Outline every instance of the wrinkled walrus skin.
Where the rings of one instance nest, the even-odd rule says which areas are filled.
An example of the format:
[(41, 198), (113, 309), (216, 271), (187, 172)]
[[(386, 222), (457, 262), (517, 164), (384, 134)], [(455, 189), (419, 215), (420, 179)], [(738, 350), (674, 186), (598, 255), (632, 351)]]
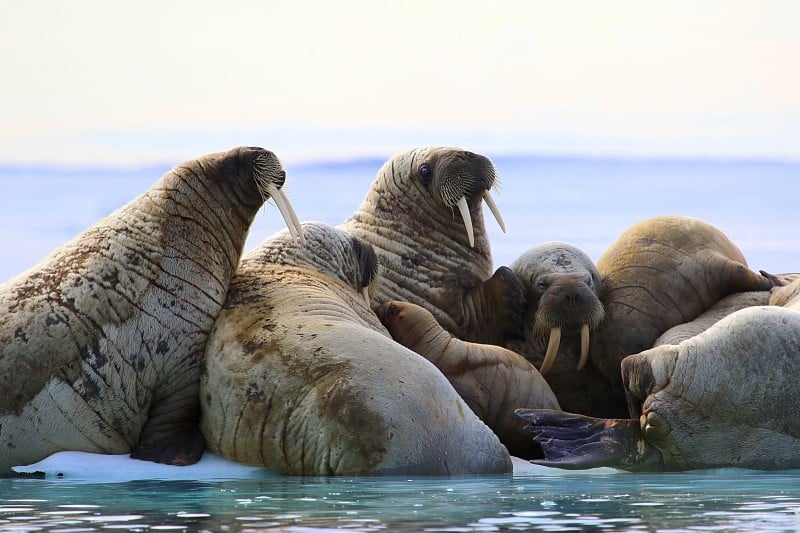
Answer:
[(607, 315), (592, 338), (590, 356), (594, 364), (612, 384), (620, 384), (620, 362), (626, 356), (650, 348), (659, 336), (673, 326), (691, 321), (726, 295), (738, 292), (769, 290), (772, 286), (771, 280), (750, 270), (739, 248), (718, 228), (700, 219), (681, 216), (662, 216), (645, 220), (627, 228), (595, 264), (601, 275), (602, 288), (600, 297)]
[(285, 231), (265, 241), (242, 259), (227, 300), (207, 344), (206, 369), (201, 380), (202, 428), (210, 450), (226, 458), (289, 475), (445, 475), (503, 473), (512, 471), (509, 454), (494, 434), (472, 412), (437, 369), (427, 361), (392, 340), (360, 293), (374, 278), (377, 259), (371, 246), (343, 231), (320, 224), (304, 224), (307, 247), (291, 241)]
[(540, 448), (523, 429), (524, 424), (513, 412), (519, 408), (560, 409), (557, 399), (547, 383), (533, 365), (518, 354), (499, 346), (466, 342), (455, 338), (438, 324), (430, 312), (414, 303), (392, 301), (377, 307), (376, 313), (396, 341), (431, 361), (447, 378), (467, 404), (497, 435), (513, 456), (528, 459), (541, 456)]
[(10, 467), (34, 463), (58, 451), (68, 450), (110, 454), (132, 453), (132, 457), (172, 464), (192, 464), (202, 455), (204, 444), (197, 425), (199, 411), (198, 390), (201, 364), (207, 336), (221, 307), (252, 221), (265, 200), (256, 180), (268, 181), (273, 192), (284, 183), (285, 173), (273, 153), (259, 148), (240, 148), (187, 161), (164, 175), (152, 188), (57, 250), (29, 270), (0, 285), (0, 421), (0, 475), (10, 473)]
[(704, 332), (677, 345), (663, 345), (626, 358), (622, 362), (623, 380), (634, 408), (631, 419), (600, 419), (551, 411), (519, 410), (518, 415), (530, 422), (528, 429), (545, 451), (545, 459), (533, 461), (544, 465), (572, 469), (608, 466), (634, 471), (671, 471), (731, 467), (771, 470), (800, 468), (800, 388), (796, 382), (800, 372), (800, 311), (776, 306), (756, 306), (736, 311), (716, 323)]
[(488, 191), (497, 184), (496, 172), (492, 162), (484, 156), (456, 148), (442, 147), (423, 147), (398, 153), (383, 165), (360, 207), (341, 227), (374, 247), (383, 268), (382, 275), (373, 299), (373, 306), (389, 300), (409, 301), (428, 309), (445, 328), (459, 338), (476, 342), (500, 344), (506, 336), (517, 336), (521, 333), (524, 292), (520, 280), (506, 267), (500, 267), (493, 275), (490, 246), (483, 222), (482, 205), (485, 200), (503, 228), (503, 222)]

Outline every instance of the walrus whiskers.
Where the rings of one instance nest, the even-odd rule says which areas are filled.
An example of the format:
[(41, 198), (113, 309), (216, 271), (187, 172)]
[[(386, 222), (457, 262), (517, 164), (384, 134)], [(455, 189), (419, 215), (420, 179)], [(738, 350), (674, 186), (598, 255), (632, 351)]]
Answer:
[[(457, 206), (462, 217), (468, 236), (470, 247), (474, 247), (474, 232), (472, 220), (468, 207), (467, 194), (472, 194), (469, 192), (468, 177), (459, 174), (452, 177), (443, 183), (441, 193), (442, 199), (447, 206)], [(506, 233), (506, 227), (498, 207), (487, 188), (481, 195), (489, 208), (502, 231)], [(495, 181), (491, 186), (497, 186)]]
[(305, 245), (305, 240), (300, 222), (287, 197), (283, 190), (277, 187), (269, 177), (274, 174), (274, 169), (270, 167), (270, 161), (265, 155), (258, 155), (253, 164), (253, 177), (259, 192), (265, 202), (271, 197), (274, 201), (286, 224), (291, 235)]

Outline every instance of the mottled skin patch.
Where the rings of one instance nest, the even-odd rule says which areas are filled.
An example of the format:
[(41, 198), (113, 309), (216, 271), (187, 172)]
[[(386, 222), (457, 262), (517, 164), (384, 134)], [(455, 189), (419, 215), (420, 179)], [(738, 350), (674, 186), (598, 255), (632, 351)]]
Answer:
[(202, 429), (211, 451), (241, 463), (263, 466), (277, 473), (296, 475), (423, 474), (497, 473), (510, 471), (511, 466), (507, 451), (486, 426), (464, 408), (461, 399), (432, 365), (393, 341), (364, 300), (361, 289), (372, 282), (377, 261), (371, 246), (340, 230), (316, 223), (304, 223), (307, 247), (291, 241), (285, 231), (267, 240), (243, 258), (206, 348), (206, 369), (201, 379)]
[[(389, 300), (409, 301), (428, 309), (443, 326), (459, 338), (478, 342), (499, 343), (508, 335), (519, 335), (525, 296), (521, 284), (507, 267), (500, 267), (493, 275), (490, 247), (483, 220), (482, 207), (483, 193), (496, 186), (497, 178), (492, 162), (484, 156), (451, 147), (423, 147), (398, 153), (383, 165), (360, 207), (341, 227), (374, 247), (383, 269), (373, 300), (376, 305)], [(466, 197), (474, 228), (474, 247), (470, 247), (464, 225), (454, 202), (460, 196)]]
[(499, 346), (466, 342), (455, 338), (438, 324), (431, 313), (422, 307), (406, 302), (393, 301), (383, 304), (375, 311), (395, 340), (431, 361), (446, 377), (476, 415), (494, 431), (512, 455), (523, 458), (542, 457), (540, 448), (523, 429), (524, 423), (513, 414), (516, 408), (560, 409), (558, 401), (545, 380), (531, 364), (518, 354)]
[(704, 332), (675, 345), (662, 345), (625, 358), (621, 370), (622, 380), (634, 408), (629, 419), (601, 419), (551, 411), (523, 410), (518, 414), (529, 422), (533, 438), (542, 443), (546, 459), (537, 462), (545, 465), (572, 469), (608, 466), (635, 471), (674, 471), (733, 467), (770, 470), (800, 469), (800, 419), (797, 415), (800, 399), (796, 378), (800, 373), (800, 311), (774, 306), (752, 306), (735, 312), (718, 321)]
[(11, 466), (33, 463), (59, 450), (76, 450), (100, 453), (132, 453), (135, 457), (174, 464), (187, 464), (197, 460), (205, 447), (197, 426), (199, 373), (205, 341), (222, 303), (240, 256), (249, 225), (264, 201), (252, 178), (255, 158), (265, 156), (275, 167), (273, 179), (279, 187), (285, 177), (276, 156), (259, 148), (241, 148), (188, 161), (172, 170), (143, 195), (105, 218), (28, 270), (0, 286), (0, 420), (0, 473), (7, 473)]
[(590, 355), (594, 364), (613, 385), (621, 385), (620, 363), (623, 358), (651, 347), (659, 335), (675, 325), (691, 321), (726, 295), (738, 292), (768, 290), (773, 286), (769, 279), (750, 270), (741, 251), (719, 228), (696, 218), (677, 216), (664, 216), (644, 220), (628, 228), (600, 258), (597, 263), (602, 285), (601, 297), (607, 316), (593, 337)]

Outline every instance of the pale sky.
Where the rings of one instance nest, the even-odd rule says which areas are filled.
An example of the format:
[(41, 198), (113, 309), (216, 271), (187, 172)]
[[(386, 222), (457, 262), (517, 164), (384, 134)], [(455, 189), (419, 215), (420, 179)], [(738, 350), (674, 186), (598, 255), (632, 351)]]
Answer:
[(178, 161), (243, 144), (264, 146), (291, 160), (390, 154), (411, 145), (443, 144), (460, 146), (484, 153), (521, 153), (800, 159), (800, 2), (792, 0), (648, 1), (356, 1), (208, 1), (7, 0), (0, 3), (0, 67), (2, 71), (0, 110), (0, 164), (19, 163), (130, 165)]

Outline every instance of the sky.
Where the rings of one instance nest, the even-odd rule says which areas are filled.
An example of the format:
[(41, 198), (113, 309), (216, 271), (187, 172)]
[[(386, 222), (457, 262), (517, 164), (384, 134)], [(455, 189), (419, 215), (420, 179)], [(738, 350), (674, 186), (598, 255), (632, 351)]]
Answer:
[(261, 145), (292, 161), (387, 155), (409, 146), (440, 144), (459, 146), (483, 153), (746, 158), (800, 160), (800, 3), (793, 0), (601, 1), (366, 1), (203, 1), (11, 0), (0, 3), (0, 164), (93, 165), (126, 166), (179, 161), (239, 145)]

